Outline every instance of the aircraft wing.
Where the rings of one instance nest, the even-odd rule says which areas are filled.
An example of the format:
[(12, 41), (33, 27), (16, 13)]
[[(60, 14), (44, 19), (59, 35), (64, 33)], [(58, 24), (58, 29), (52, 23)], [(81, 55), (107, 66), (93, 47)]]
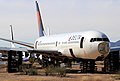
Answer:
[(17, 48), (5, 47), (0, 47), (0, 51), (21, 51), (28, 52), (28, 49), (26, 48)]
[(112, 47), (111, 46), (110, 51), (116, 51), (120, 50), (120, 46), (114, 46), (116, 47)]
[(22, 48), (14, 48), (4, 47), (0, 47), (0, 52), (4, 52), (13, 51), (21, 51), (28, 52), (32, 54), (36, 53), (37, 54), (46, 55), (44, 56), (49, 56), (53, 57), (62, 56), (61, 52), (56, 51), (54, 50), (55, 51), (43, 50), (32, 49)]
[(32, 50), (27, 50), (31, 53), (37, 53), (43, 55), (55, 57), (58, 56), (62, 56), (61, 52), (59, 52), (56, 50), (51, 51), (53, 50), (40, 50), (34, 49)]
[(32, 48), (33, 49), (21, 48), (12, 48), (4, 47), (0, 47), (0, 51), (11, 51), (9, 50), (16, 51), (24, 51), (32, 53), (38, 53), (42, 55), (53, 56), (60, 56), (61, 54), (61, 52), (59, 52), (56, 50), (50, 51), (52, 50), (40, 50), (34, 49), (34, 44), (30, 43), (28, 43), (20, 41), (12, 40), (1, 38), (0, 39), (1, 40), (5, 40), (3, 41), (11, 42), (21, 45)]
[(2, 40), (14, 43), (25, 46), (30, 48), (34, 48), (34, 44), (25, 42), (13, 40), (8, 39), (0, 38), (0, 40)]

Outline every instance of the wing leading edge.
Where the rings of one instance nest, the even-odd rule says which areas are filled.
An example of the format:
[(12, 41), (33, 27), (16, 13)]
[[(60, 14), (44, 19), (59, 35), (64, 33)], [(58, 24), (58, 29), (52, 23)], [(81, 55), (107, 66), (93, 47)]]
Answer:
[(0, 39), (0, 40), (4, 40), (5, 41), (14, 43), (25, 46), (30, 48), (34, 48), (34, 44), (25, 42), (20, 41), (12, 40), (1, 38)]
[(120, 50), (120, 46), (114, 46), (116, 47), (112, 47), (111, 46), (110, 51), (116, 51)]

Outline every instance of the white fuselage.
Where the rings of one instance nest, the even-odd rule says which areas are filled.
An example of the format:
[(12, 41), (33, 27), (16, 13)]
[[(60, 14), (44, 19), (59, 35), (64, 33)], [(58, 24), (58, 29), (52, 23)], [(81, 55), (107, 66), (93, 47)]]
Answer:
[(87, 59), (95, 59), (99, 56), (106, 56), (109, 52), (109, 40), (107, 36), (103, 33), (96, 31), (89, 31), (85, 32), (81, 32), (73, 33), (63, 34), (55, 35), (45, 36), (38, 38), (35, 42), (34, 48), (38, 50), (45, 50), (56, 51), (61, 52), (63, 56), (72, 57)]

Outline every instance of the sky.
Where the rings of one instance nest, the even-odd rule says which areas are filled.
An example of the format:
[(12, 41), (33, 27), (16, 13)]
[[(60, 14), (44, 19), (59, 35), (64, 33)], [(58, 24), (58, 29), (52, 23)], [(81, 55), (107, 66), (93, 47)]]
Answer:
[[(109, 37), (110, 41), (115, 41), (120, 40), (120, 0), (37, 0), (39, 5), (42, 16), (43, 24), (46, 29), (49, 27), (50, 29), (50, 34), (56, 34), (72, 32), (78, 32), (82, 31), (95, 30), (100, 31), (104, 33)], [(34, 42), (38, 37), (37, 17), (36, 14), (35, 0), (0, 0), (0, 37), (10, 39), (10, 25), (12, 25), (14, 30), (14, 34), (15, 40), (17, 40), (34, 43)], [(0, 41), (0, 47), (10, 46), (10, 43), (2, 41)]]

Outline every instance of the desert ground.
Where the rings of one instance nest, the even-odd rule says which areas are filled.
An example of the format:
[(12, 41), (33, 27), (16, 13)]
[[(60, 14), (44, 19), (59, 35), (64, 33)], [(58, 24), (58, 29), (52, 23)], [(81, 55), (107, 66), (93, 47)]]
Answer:
[(120, 81), (120, 80), (118, 80), (111, 76), (114, 76), (110, 74), (67, 74), (67, 76), (65, 77), (51, 76), (37, 75), (30, 75), (32, 76), (28, 75), (20, 75), (17, 73), (0, 73), (0, 81)]
[(9, 73), (5, 70), (7, 69), (3, 67), (4, 68), (0, 68), (0, 81), (120, 81), (120, 75), (118, 74), (101, 74), (93, 73), (95, 74), (87, 73), (78, 73), (80, 74), (76, 73), (72, 74), (73, 73), (67, 73), (65, 77), (55, 76), (45, 76), (44, 74), (40, 75), (42, 74), (36, 75), (25, 75), (18, 73), (20, 72), (16, 73)]

